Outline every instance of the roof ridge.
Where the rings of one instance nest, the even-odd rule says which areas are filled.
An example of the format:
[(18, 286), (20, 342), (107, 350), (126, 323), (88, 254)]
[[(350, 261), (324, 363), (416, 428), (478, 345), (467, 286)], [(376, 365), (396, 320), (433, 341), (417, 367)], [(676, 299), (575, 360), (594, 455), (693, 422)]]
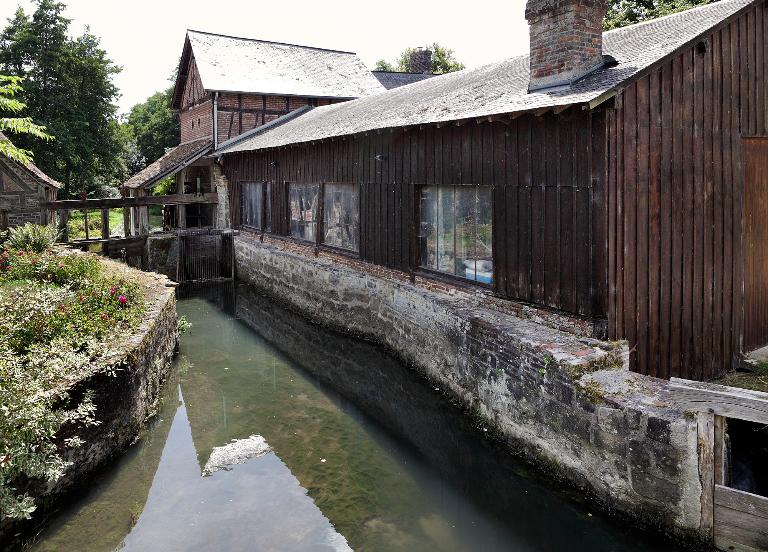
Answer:
[(236, 40), (240, 40), (285, 46), (295, 47), (312, 50), (351, 55), (357, 55), (356, 52), (310, 46), (298, 44), (275, 41), (246, 37), (235, 36), (192, 29), (187, 29), (187, 33), (194, 33)]

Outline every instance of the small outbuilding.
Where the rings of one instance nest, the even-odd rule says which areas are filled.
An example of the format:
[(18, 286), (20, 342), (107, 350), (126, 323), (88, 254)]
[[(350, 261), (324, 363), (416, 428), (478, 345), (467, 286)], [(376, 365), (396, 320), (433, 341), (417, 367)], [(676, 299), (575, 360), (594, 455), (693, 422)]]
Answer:
[[(40, 223), (47, 224), (54, 215), (40, 208), (42, 203), (56, 200), (57, 191), (63, 186), (59, 182), (48, 176), (33, 163), (24, 164), (0, 154), (0, 230), (4, 230), (29, 223)], [(9, 140), (6, 136), (0, 133), (0, 141)]]

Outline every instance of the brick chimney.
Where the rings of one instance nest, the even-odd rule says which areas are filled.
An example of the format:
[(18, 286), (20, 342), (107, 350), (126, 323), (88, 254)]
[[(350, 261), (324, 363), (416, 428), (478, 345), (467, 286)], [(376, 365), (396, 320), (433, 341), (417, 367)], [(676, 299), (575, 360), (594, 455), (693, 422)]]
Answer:
[(419, 47), (415, 49), (411, 52), (410, 63), (410, 72), (413, 73), (432, 74), (432, 52), (431, 50)]
[(606, 0), (528, 0), (525, 15), (530, 27), (530, 80), (529, 91), (558, 86), (568, 85), (603, 65), (602, 44), (602, 24), (606, 9)]

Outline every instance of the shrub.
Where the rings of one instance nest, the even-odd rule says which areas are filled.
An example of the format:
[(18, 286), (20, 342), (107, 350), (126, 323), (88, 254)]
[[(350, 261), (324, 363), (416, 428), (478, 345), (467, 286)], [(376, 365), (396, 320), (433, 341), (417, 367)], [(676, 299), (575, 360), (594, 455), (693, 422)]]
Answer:
[(52, 225), (41, 225), (28, 223), (20, 227), (10, 229), (7, 245), (13, 249), (36, 252), (41, 253), (49, 248), (55, 243), (58, 238), (58, 230)]
[(106, 273), (96, 258), (83, 255), (61, 255), (51, 251), (39, 252), (9, 249), (0, 251), (0, 517), (28, 518), (34, 509), (33, 499), (15, 488), (19, 482), (29, 479), (57, 480), (68, 466), (61, 453), (68, 448), (79, 446), (82, 442), (75, 437), (62, 442), (58, 436), (65, 426), (74, 424), (71, 429), (95, 422), (92, 402), (89, 397), (75, 403), (66, 392), (67, 384), (88, 375), (97, 361), (109, 352), (109, 337), (126, 332), (139, 323), (144, 312), (144, 299), (138, 283), (119, 275)]

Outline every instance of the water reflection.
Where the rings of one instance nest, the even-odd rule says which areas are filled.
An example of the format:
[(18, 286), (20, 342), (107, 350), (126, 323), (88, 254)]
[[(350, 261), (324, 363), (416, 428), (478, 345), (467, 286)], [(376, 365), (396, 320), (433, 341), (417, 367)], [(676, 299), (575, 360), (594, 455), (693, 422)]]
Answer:
[[(237, 550), (519, 550), (658, 550), (647, 535), (627, 534), (528, 477), (513, 460), (478, 437), (478, 432), (432, 388), (375, 346), (324, 331), (243, 287), (197, 290), (179, 300), (179, 311), (192, 322), (192, 328), (183, 338), (175, 376), (160, 414), (143, 441), (98, 481), (94, 489), (58, 516), (41, 536), (36, 550)], [(240, 463), (234, 462), (206, 477), (201, 476), (214, 450), (253, 436), (261, 436), (272, 450)]]

